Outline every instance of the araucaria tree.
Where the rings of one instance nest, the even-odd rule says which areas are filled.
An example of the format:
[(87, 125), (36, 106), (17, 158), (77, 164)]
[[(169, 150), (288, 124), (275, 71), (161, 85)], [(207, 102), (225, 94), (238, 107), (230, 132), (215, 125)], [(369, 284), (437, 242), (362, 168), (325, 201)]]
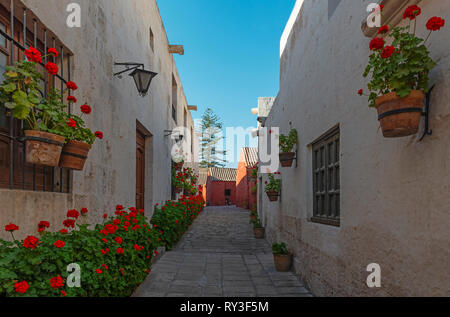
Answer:
[(202, 134), (201, 138), (200, 167), (203, 168), (220, 167), (224, 167), (226, 162), (225, 157), (227, 151), (221, 150), (223, 148), (219, 142), (222, 142), (223, 146), (224, 139), (222, 131), (223, 125), (219, 117), (215, 114), (211, 108), (208, 108), (205, 112), (202, 117), (201, 128)]

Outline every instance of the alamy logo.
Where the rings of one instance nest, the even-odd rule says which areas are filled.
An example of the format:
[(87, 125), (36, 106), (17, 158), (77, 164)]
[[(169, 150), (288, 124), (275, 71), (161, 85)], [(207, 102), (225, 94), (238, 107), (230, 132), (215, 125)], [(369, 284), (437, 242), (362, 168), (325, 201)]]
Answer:
[(71, 3), (67, 6), (66, 10), (69, 14), (67, 18), (66, 23), (69, 28), (76, 28), (74, 27), (80, 28), (81, 26), (81, 8), (79, 4), (77, 3)]
[(76, 288), (82, 287), (81, 286), (81, 266), (75, 263), (72, 263), (67, 266), (67, 272), (70, 273), (67, 278), (67, 286), (71, 288), (77, 287)]
[(380, 288), (381, 286), (381, 268), (379, 264), (375, 263), (372, 263), (367, 266), (367, 272), (371, 272), (367, 278), (366, 282), (368, 287), (371, 288)]
[(367, 12), (371, 13), (368, 15), (367, 20), (367, 26), (371, 28), (377, 27), (377, 28), (381, 27), (381, 8), (379, 4), (375, 3), (370, 3), (367, 7)]

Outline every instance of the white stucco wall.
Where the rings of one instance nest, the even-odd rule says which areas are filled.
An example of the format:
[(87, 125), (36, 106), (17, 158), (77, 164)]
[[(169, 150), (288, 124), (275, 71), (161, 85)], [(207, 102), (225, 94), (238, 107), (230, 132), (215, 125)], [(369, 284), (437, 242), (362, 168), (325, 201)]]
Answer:
[[(20, 225), (22, 234), (36, 233), (37, 222), (48, 219), (59, 230), (68, 208), (89, 208), (89, 223), (100, 222), (103, 213), (113, 213), (116, 204), (135, 206), (136, 176), (136, 119), (153, 135), (146, 142), (146, 196), (145, 207), (149, 216), (152, 212), (154, 204), (170, 199), (171, 188), (170, 179), (171, 158), (170, 153), (173, 142), (170, 137), (164, 137), (164, 130), (172, 130), (175, 126), (171, 113), (172, 97), (172, 73), (178, 84), (178, 124), (183, 125), (184, 109), (188, 107), (181, 80), (172, 55), (168, 51), (169, 44), (155, 0), (78, 0), (82, 10), (82, 27), (70, 29), (66, 25), (66, 7), (72, 0), (24, 0), (25, 5), (35, 13), (40, 19), (74, 54), (72, 72), (72, 79), (79, 87), (75, 94), (79, 101), (75, 110), (79, 112), (79, 102), (88, 102), (94, 110), (87, 121), (89, 128), (104, 131), (105, 139), (95, 142), (83, 172), (74, 172), (73, 194), (34, 193), (0, 190), (0, 201), (7, 202), (0, 205), (1, 227), (12, 221)], [(132, 78), (125, 74), (122, 79), (112, 77), (113, 73), (121, 69), (113, 67), (114, 62), (135, 62), (144, 63), (146, 68), (158, 73), (151, 85), (149, 96), (143, 98), (139, 96)], [(149, 43), (149, 28), (153, 30), (155, 47), (153, 52)], [(188, 130), (193, 126), (192, 115), (188, 112)], [(194, 151), (198, 150), (197, 142)], [(9, 203), (15, 199), (15, 204)]]
[[(295, 256), (295, 269), (316, 295), (409, 296), (449, 296), (450, 274), (448, 270), (450, 259), (450, 118), (450, 96), (449, 53), (450, 33), (447, 25), (444, 30), (433, 34), (429, 45), (432, 56), (439, 64), (431, 73), (431, 82), (436, 84), (432, 98), (431, 126), (434, 134), (419, 142), (417, 137), (385, 139), (380, 131), (376, 111), (368, 108), (367, 99), (357, 95), (358, 89), (367, 87), (362, 75), (369, 57), (369, 40), (361, 33), (361, 22), (365, 19), (368, 0), (358, 4), (351, 0), (342, 0), (329, 21), (326, 1), (305, 0), (293, 26), (281, 59), (281, 78), (280, 91), (266, 123), (267, 127), (281, 127), (281, 133), (287, 133), (290, 121), (299, 133), (299, 165), (297, 169), (282, 169), (282, 203), (270, 203), (264, 194), (259, 209), (270, 239), (286, 241)], [(335, 227), (310, 222), (313, 208), (312, 177), (312, 152), (309, 144), (336, 124), (340, 124), (341, 184), (341, 226)], [(450, 9), (450, 1), (421, 1), (422, 14), (418, 19), (419, 35), (426, 36), (425, 23), (430, 16), (442, 16), (448, 20)], [(380, 264), (382, 269), (382, 288), (370, 290), (366, 285), (367, 265), (374, 262)]]

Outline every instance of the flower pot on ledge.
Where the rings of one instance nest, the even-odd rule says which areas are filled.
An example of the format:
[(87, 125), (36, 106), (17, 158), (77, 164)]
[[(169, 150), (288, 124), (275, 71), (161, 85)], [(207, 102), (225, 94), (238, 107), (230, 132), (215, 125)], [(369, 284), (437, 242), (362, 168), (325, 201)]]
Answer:
[(31, 130), (24, 131), (26, 139), (25, 143), (26, 155), (26, 162), (30, 164), (34, 164), (40, 166), (57, 167), (60, 160), (62, 149), (65, 142), (65, 138), (61, 136), (54, 134), (46, 132)]
[(255, 228), (253, 229), (254, 231), (254, 235), (255, 239), (264, 239), (265, 233), (265, 228)]
[(280, 272), (286, 272), (290, 271), (292, 264), (292, 256), (291, 254), (283, 255), (278, 255), (274, 254), (274, 263), (277, 271)]
[(92, 145), (82, 142), (72, 140), (65, 144), (63, 148), (61, 157), (59, 165), (62, 168), (66, 168), (75, 170), (79, 171), (83, 170), (86, 161), (90, 150)]
[(269, 201), (274, 202), (278, 201), (279, 193), (275, 191), (270, 191), (266, 192), (266, 193), (269, 199)]
[(425, 95), (422, 91), (412, 90), (409, 96), (401, 98), (394, 92), (381, 96), (376, 99), (376, 105), (379, 117), (381, 127), (384, 137), (389, 138), (404, 137), (417, 134), (419, 130), (419, 127), (424, 105)]
[(292, 167), (296, 154), (295, 152), (289, 152), (285, 153), (280, 153), (279, 156), (280, 163), (282, 167)]

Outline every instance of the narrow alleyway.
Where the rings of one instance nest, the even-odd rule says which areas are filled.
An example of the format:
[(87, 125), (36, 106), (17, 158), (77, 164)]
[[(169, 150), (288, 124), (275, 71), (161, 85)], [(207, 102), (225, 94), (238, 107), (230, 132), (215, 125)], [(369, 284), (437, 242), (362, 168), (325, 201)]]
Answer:
[(272, 297), (298, 297), (311, 296), (308, 291), (293, 273), (280, 273), (275, 270), (271, 248), (266, 240), (258, 240), (253, 237), (252, 227), (249, 223), (249, 211), (232, 207), (208, 207), (198, 218), (175, 249), (167, 253), (155, 264), (149, 277), (136, 292), (135, 296), (150, 297), (249, 297), (257, 296)]

